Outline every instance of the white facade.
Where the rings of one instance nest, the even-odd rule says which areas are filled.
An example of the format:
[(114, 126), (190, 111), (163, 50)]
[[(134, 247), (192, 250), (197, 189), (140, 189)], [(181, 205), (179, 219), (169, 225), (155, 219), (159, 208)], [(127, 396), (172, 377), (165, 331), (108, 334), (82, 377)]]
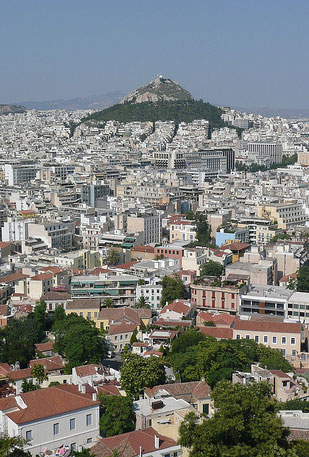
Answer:
[(7, 242), (21, 241), (25, 241), (28, 237), (28, 222), (22, 219), (12, 219), (12, 220), (5, 222), (2, 228), (2, 241)]
[(162, 285), (156, 285), (146, 284), (144, 285), (137, 285), (136, 290), (136, 295), (137, 301), (142, 297), (144, 297), (151, 307), (151, 309), (156, 310), (160, 308), (160, 304), (162, 293), (162, 289), (163, 289)]

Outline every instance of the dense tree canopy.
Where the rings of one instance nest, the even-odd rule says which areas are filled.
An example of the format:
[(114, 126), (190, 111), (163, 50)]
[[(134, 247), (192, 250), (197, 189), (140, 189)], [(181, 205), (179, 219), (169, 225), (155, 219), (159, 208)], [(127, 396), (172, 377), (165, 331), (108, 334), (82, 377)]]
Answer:
[(117, 435), (135, 430), (135, 416), (133, 412), (133, 402), (131, 397), (126, 397), (111, 395), (100, 395), (99, 398), (101, 404), (100, 417), (100, 433), (102, 437), (107, 437)]
[(185, 298), (186, 294), (184, 285), (180, 277), (176, 275), (172, 277), (170, 276), (165, 276), (162, 281), (162, 286), (163, 286), (161, 298), (161, 302), (160, 303), (162, 307), (165, 306), (166, 302), (170, 303), (177, 299), (181, 299)]
[(297, 274), (297, 291), (302, 292), (309, 292), (309, 266), (304, 266), (300, 268)]
[[(195, 335), (193, 330), (189, 330), (181, 335), (172, 345), (172, 349), (168, 356), (175, 372), (179, 376), (182, 381), (189, 381), (198, 380), (204, 377), (209, 385), (213, 388), (220, 380), (230, 380), (234, 371), (250, 371), (251, 364), (259, 362), (261, 366), (271, 369), (281, 369), (284, 371), (293, 371), (292, 367), (285, 359), (280, 351), (275, 349), (270, 348), (251, 340), (242, 339), (238, 340), (220, 340), (218, 341), (213, 338), (207, 338), (202, 335), (198, 341), (199, 332)], [(195, 337), (197, 341), (194, 343)]]
[(148, 102), (135, 104), (131, 103), (117, 104), (98, 112), (92, 114), (82, 121), (93, 120), (103, 122), (101, 121), (116, 120), (121, 122), (144, 121), (166, 121), (171, 120), (177, 123), (182, 122), (191, 122), (197, 119), (205, 119), (209, 121), (211, 128), (220, 128), (227, 125), (221, 118), (222, 110), (212, 105), (201, 100), (190, 100), (182, 101), (163, 101), (154, 103)]
[(54, 349), (62, 355), (66, 357), (69, 362), (66, 372), (68, 371), (73, 367), (88, 363), (98, 363), (104, 358), (107, 353), (107, 346), (105, 340), (98, 329), (95, 326), (94, 322), (89, 321), (74, 313), (71, 313), (61, 320), (55, 322), (53, 329), (55, 337)]
[(19, 319), (10, 318), (6, 327), (1, 332), (0, 353), (2, 362), (13, 364), (19, 360), (21, 368), (27, 367), (29, 361), (34, 358), (35, 352), (35, 344), (39, 342), (39, 331), (35, 321), (31, 316)]
[(155, 385), (164, 384), (166, 380), (165, 369), (163, 361), (159, 358), (156, 357), (144, 358), (136, 354), (126, 353), (123, 358), (123, 364), (121, 370), (121, 385), (128, 395), (137, 398), (144, 391), (145, 387), (154, 387)]
[(114, 248), (113, 248), (109, 250), (105, 259), (106, 264), (111, 266), (116, 265), (119, 263), (120, 259), (120, 255), (119, 251)]
[(241, 456), (248, 457), (291, 457), (296, 455), (290, 448), (287, 440), (288, 432), (282, 425), (281, 419), (277, 416), (275, 403), (271, 399), (270, 387), (265, 383), (252, 384), (245, 386), (238, 384), (234, 385), (227, 381), (221, 381), (213, 392), (214, 405), (216, 409), (213, 417), (198, 424), (194, 413), (190, 413), (180, 427), (180, 443), (184, 446), (190, 448), (190, 457), (237, 457)]
[(26, 451), (23, 450), (24, 445), (26, 444), (26, 440), (23, 438), (19, 436), (13, 437), (9, 437), (9, 436), (5, 434), (1, 434), (0, 437), (0, 457), (31, 457), (31, 456), (30, 452)]
[(217, 262), (210, 260), (201, 266), (200, 271), (201, 275), (204, 276), (204, 275), (211, 276), (220, 277), (223, 271), (224, 267), (218, 262)]
[(45, 336), (45, 332), (47, 321), (46, 307), (46, 303), (43, 301), (41, 301), (36, 304), (34, 311), (34, 320), (37, 326), (38, 331), (38, 335), (40, 342)]

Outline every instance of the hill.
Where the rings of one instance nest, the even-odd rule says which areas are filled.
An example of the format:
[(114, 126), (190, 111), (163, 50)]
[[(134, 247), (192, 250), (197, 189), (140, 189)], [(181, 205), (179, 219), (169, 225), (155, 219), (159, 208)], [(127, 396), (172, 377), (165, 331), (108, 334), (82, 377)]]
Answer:
[(123, 92), (115, 91), (102, 95), (97, 95), (86, 97), (78, 97), (71, 99), (59, 99), (34, 102), (36, 101), (27, 101), (22, 103), (25, 107), (29, 109), (46, 110), (81, 110), (92, 109), (94, 110), (103, 109), (112, 105), (116, 103), (119, 103), (123, 96)]
[(121, 103), (139, 103), (150, 102), (173, 101), (178, 101), (192, 100), (192, 95), (188, 91), (183, 88), (177, 83), (168, 78), (165, 78), (161, 75), (156, 78), (148, 83), (148, 84), (137, 89), (132, 92), (122, 99)]
[(0, 115), (5, 115), (18, 113), (22, 113), (26, 112), (26, 108), (22, 106), (18, 105), (12, 105), (4, 104), (0, 104)]
[(114, 120), (125, 123), (135, 121), (150, 121), (154, 122), (159, 120), (164, 121), (172, 120), (177, 123), (184, 122), (191, 122), (197, 119), (205, 119), (209, 121), (211, 128), (218, 128), (226, 126), (225, 122), (221, 118), (222, 110), (212, 105), (202, 101), (191, 100), (179, 101), (167, 101), (135, 103), (127, 103), (114, 105), (104, 110), (95, 113), (83, 119), (82, 122), (93, 121), (97, 121), (102, 122), (110, 120)]

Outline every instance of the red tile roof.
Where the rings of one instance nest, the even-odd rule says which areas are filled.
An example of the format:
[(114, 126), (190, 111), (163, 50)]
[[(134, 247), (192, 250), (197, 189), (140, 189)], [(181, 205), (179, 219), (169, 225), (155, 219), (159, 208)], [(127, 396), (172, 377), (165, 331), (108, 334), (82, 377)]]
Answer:
[(264, 320), (266, 321), (246, 320), (236, 319), (233, 326), (234, 330), (241, 330), (256, 331), (278, 333), (293, 333), (300, 334), (301, 330), (301, 323), (288, 323), (282, 322), (270, 321)]
[(212, 327), (204, 326), (200, 326), (199, 328), (201, 332), (202, 333), (207, 336), (216, 338), (217, 339), (232, 339), (233, 337), (233, 329), (229, 328)]
[(96, 374), (98, 370), (99, 366), (98, 364), (90, 364), (88, 365), (87, 365), (75, 367), (76, 372), (77, 376), (82, 377), (91, 376)]
[(18, 281), (29, 277), (29, 275), (23, 274), (21, 270), (11, 274), (0, 277), (0, 283), (10, 283)]
[(251, 245), (247, 243), (235, 242), (232, 243), (223, 245), (220, 248), (220, 250), (223, 250), (228, 249), (232, 251), (240, 251), (249, 248)]
[(146, 388), (145, 393), (148, 397), (152, 397), (157, 394), (160, 390), (164, 390), (168, 392), (172, 396), (176, 398), (181, 398), (185, 400), (190, 402), (194, 401), (194, 398), (199, 400), (209, 398), (211, 394), (211, 389), (209, 385), (203, 380), (199, 381), (188, 382), (168, 384), (158, 385), (152, 388)]
[[(18, 411), (9, 413), (7, 415), (12, 421), (18, 424), (30, 422), (37, 420), (62, 414), (68, 412), (91, 407), (95, 405), (99, 405), (99, 401), (94, 401), (84, 394), (80, 393), (77, 386), (65, 384), (66, 385), (61, 385), (20, 394), (20, 396), (27, 406), (27, 407)], [(0, 409), (4, 409), (2, 405), (0, 399)], [(18, 406), (16, 400), (15, 401), (15, 406)]]
[(54, 343), (51, 341), (47, 341), (49, 342), (43, 343), (35, 344), (35, 349), (41, 352), (48, 351), (52, 351)]
[(118, 387), (114, 385), (105, 384), (101, 386), (97, 386), (98, 394), (105, 395), (112, 395), (121, 396), (121, 392), (120, 394)]
[[(152, 452), (157, 452), (160, 450), (165, 450), (178, 444), (175, 441), (169, 438), (159, 434), (152, 428), (149, 428), (145, 430), (139, 430), (119, 435), (101, 439), (89, 451), (97, 457), (109, 457), (114, 450), (118, 450), (119, 454), (124, 457), (135, 457), (140, 455), (140, 447), (142, 454), (148, 454)], [(159, 449), (155, 449), (155, 436), (159, 436)]]
[(109, 333), (111, 335), (126, 333), (133, 332), (137, 329), (137, 325), (135, 324), (125, 323), (122, 323), (118, 324), (110, 324)]
[(143, 252), (154, 253), (155, 251), (154, 247), (146, 245), (140, 245), (132, 247), (131, 251)]
[(31, 370), (30, 368), (26, 368), (26, 369), (17, 370), (13, 370), (8, 373), (8, 378), (12, 380), (18, 380), (26, 378), (31, 378)]
[(31, 277), (30, 279), (32, 280), (39, 281), (43, 281), (54, 278), (52, 273), (42, 273)]
[(54, 356), (32, 360), (28, 363), (31, 369), (34, 365), (42, 365), (47, 372), (53, 371), (55, 370), (59, 370), (63, 369), (64, 365), (62, 357), (59, 355)]
[(164, 306), (160, 313), (161, 314), (173, 311), (180, 314), (184, 314), (186, 316), (192, 310), (190, 302), (184, 300), (176, 300), (171, 303), (167, 305)]

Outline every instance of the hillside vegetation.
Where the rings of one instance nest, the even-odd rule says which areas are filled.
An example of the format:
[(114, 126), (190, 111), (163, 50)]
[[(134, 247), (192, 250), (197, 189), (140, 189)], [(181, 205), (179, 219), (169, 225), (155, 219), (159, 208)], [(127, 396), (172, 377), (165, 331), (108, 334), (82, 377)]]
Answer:
[(148, 102), (133, 104), (131, 103), (117, 104), (101, 111), (95, 113), (83, 119), (82, 122), (92, 121), (106, 121), (113, 120), (125, 123), (135, 121), (175, 121), (177, 125), (181, 122), (191, 122), (198, 119), (205, 119), (209, 121), (211, 128), (218, 128), (226, 126), (225, 122), (221, 118), (222, 111), (213, 105), (200, 101), (193, 100), (181, 101), (162, 101), (154, 103)]

